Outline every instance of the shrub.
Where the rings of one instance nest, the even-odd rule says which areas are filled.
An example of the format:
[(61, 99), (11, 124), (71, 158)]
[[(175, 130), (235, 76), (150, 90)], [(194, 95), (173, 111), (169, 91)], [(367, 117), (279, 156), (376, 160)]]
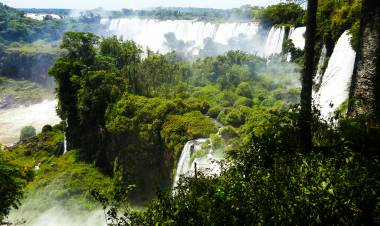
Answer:
[(0, 216), (0, 224), (6, 215), (7, 216), (12, 208), (17, 208), (21, 205), (20, 201), (22, 198), (23, 194), (22, 190), (25, 184), (25, 181), (23, 177), (23, 172), (18, 168), (14, 165), (10, 164), (6, 162), (1, 158), (0, 159)]
[(252, 107), (253, 103), (251, 99), (244, 97), (239, 97), (236, 101), (235, 100), (234, 107), (243, 106)]
[(216, 133), (215, 123), (209, 118), (205, 116), (199, 111), (194, 111), (181, 115), (170, 115), (162, 126), (161, 135), (163, 139), (165, 144), (170, 150), (174, 150), (176, 156), (178, 155), (180, 150), (187, 141), (192, 140), (198, 138), (204, 138), (209, 137), (210, 134)]
[(234, 128), (231, 126), (225, 126), (220, 129), (220, 136), (225, 140), (233, 139), (234, 138), (238, 137), (238, 133), (236, 132), (235, 128)]
[(23, 141), (29, 139), (31, 137), (35, 136), (36, 134), (36, 129), (32, 126), (26, 126), (22, 128), (20, 135), (20, 141)]
[(239, 85), (236, 89), (236, 93), (241, 96), (248, 98), (252, 98), (252, 87), (250, 87), (249, 83), (245, 82), (240, 83)]
[(207, 114), (212, 118), (217, 118), (222, 109), (222, 108), (218, 106), (214, 106), (209, 109)]
[(43, 133), (47, 133), (52, 131), (53, 129), (54, 128), (50, 125), (45, 125), (44, 127), (43, 125), (42, 132)]

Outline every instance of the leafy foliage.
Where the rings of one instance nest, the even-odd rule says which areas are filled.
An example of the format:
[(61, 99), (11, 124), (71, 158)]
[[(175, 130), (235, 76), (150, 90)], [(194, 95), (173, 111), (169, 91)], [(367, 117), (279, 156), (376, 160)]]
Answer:
[(4, 217), (8, 215), (11, 208), (18, 208), (20, 204), (21, 199), (23, 196), (23, 192), (22, 190), (26, 182), (26, 179), (30, 179), (30, 172), (24, 169), (18, 167), (5, 161), (4, 160), (0, 154), (0, 224)]
[(288, 3), (281, 3), (274, 5), (269, 6), (262, 11), (260, 15), (260, 21), (263, 25), (268, 26), (276, 25), (279, 26), (290, 26), (295, 27), (302, 26), (304, 23), (305, 10), (299, 5), (295, 3), (291, 2), (286, 2)]
[[(1, 3), (0, 6), (0, 49), (5, 49), (6, 46), (13, 45), (9, 50), (26, 51), (28, 52), (35, 51), (37, 47), (43, 45), (48, 49), (37, 49), (39, 51), (53, 53), (57, 52), (59, 49), (46, 43), (57, 41), (61, 39), (65, 31), (87, 31), (96, 32), (100, 34), (102, 33), (103, 26), (99, 24), (100, 17), (97, 16), (90, 13), (82, 15), (77, 18), (66, 17), (59, 20), (46, 19), (42, 21), (34, 20), (25, 16), (23, 11), (18, 10), (7, 6)], [(47, 11), (51, 11), (51, 13), (65, 14), (68, 12), (54, 12), (54, 10), (45, 10)]]
[(352, 46), (356, 49), (358, 40), (359, 24), (361, 8), (361, 0), (345, 0), (341, 1), (327, 0), (319, 1), (319, 5), (317, 15), (317, 21), (318, 27), (317, 31), (318, 39), (325, 43), (329, 54), (331, 54), (334, 45), (344, 31), (349, 30), (353, 37), (351, 41)]
[(204, 116), (201, 112), (197, 111), (193, 111), (180, 116), (178, 115), (170, 115), (167, 120), (162, 126), (161, 135), (165, 143), (169, 148), (175, 150), (174, 156), (179, 156), (180, 152), (182, 149), (183, 144), (190, 140), (207, 137), (211, 134), (216, 133), (216, 129), (214, 123), (208, 118)]
[[(83, 210), (91, 210), (99, 207), (91, 195), (91, 190), (96, 189), (103, 193), (110, 193), (113, 188), (113, 180), (103, 174), (91, 164), (83, 162), (79, 160), (79, 154), (77, 150), (71, 150), (59, 157), (59, 150), (63, 140), (62, 125), (55, 126), (45, 126), (44, 132), (35, 136), (27, 141), (6, 149), (0, 153), (1, 162), (0, 166), (1, 176), (1, 189), (7, 189), (12, 192), (7, 196), (2, 194), (1, 198), (12, 200), (12, 194), (17, 195), (13, 206), (20, 208), (13, 212), (13, 218), (20, 220), (28, 214), (29, 220), (41, 215), (41, 213), (58, 206), (69, 209), (78, 207), (78, 211)], [(0, 207), (6, 207), (7, 202), (2, 200)], [(20, 200), (23, 205), (18, 205)], [(21, 194), (25, 195), (21, 199)], [(4, 174), (7, 172), (13, 174)]]
[[(126, 184), (135, 184), (137, 188), (129, 193), (132, 201), (140, 200), (140, 194), (153, 198), (155, 187), (165, 188), (170, 185), (170, 170), (179, 157), (179, 152), (186, 141), (197, 138), (206, 137), (216, 132), (213, 122), (203, 115), (208, 113), (217, 117), (224, 123), (239, 127), (243, 125), (253, 103), (252, 98), (259, 98), (256, 103), (271, 106), (275, 103), (285, 107), (290, 95), (281, 95), (288, 92), (286, 87), (292, 84), (297, 75), (294, 65), (290, 65), (282, 71), (273, 72), (274, 65), (268, 65), (260, 58), (237, 51), (216, 57), (210, 57), (192, 62), (173, 58), (172, 54), (162, 55), (148, 50), (146, 58), (141, 57), (143, 51), (132, 41), (121, 42), (116, 37), (101, 38), (89, 33), (70, 32), (65, 34), (62, 45), (66, 52), (55, 64), (50, 71), (57, 81), (57, 92), (59, 99), (59, 114), (67, 122), (66, 133), (69, 149), (79, 148), (82, 160), (95, 161), (96, 165), (110, 174), (122, 175), (120, 182), (126, 189)], [(283, 77), (283, 80), (274, 81), (273, 73), (278, 73), (276, 77)], [(282, 94), (271, 95), (273, 89)], [(290, 76), (282, 76), (291, 71)], [(215, 110), (209, 111), (213, 106)]]
[[(350, 225), (366, 224), (379, 225), (380, 200), (379, 195), (380, 190), (379, 179), (379, 157), (377, 152), (362, 152), (359, 144), (367, 143), (367, 148), (376, 147), (378, 142), (378, 132), (359, 129), (363, 125), (359, 119), (342, 119), (341, 123), (335, 128), (323, 122), (316, 122), (313, 134), (316, 152), (301, 154), (297, 149), (297, 133), (292, 131), (298, 128), (293, 124), (298, 114), (296, 109), (289, 112), (280, 112), (274, 111), (264, 112), (256, 118), (251, 118), (243, 134), (240, 147), (230, 153), (232, 165), (223, 172), (219, 178), (204, 176), (200, 173), (197, 178), (182, 178), (176, 194), (159, 192), (158, 199), (152, 201), (144, 212), (130, 213), (132, 222), (141, 225), (161, 224), (166, 225), (251, 225), (264, 224), (299, 225), (341, 224)], [(353, 137), (352, 132), (355, 127), (360, 133)]]
[[(45, 34), (49, 40), (54, 40), (58, 39), (59, 35), (54, 27), (60, 23), (54, 20), (42, 21), (37, 21), (24, 17), (22, 12), (18, 11), (3, 4), (0, 4), (0, 21), (3, 21), (0, 25), (0, 43), (4, 42), (21, 41), (32, 41)], [(40, 32), (48, 28), (48, 32)]]
[(25, 140), (30, 138), (36, 135), (36, 129), (32, 126), (26, 126), (21, 129), (20, 136), (20, 141), (25, 141)]

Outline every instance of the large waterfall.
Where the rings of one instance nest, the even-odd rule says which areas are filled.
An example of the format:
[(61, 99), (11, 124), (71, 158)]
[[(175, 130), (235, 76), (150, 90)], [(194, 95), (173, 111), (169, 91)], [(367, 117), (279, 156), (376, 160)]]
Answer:
[(221, 54), (230, 50), (239, 50), (258, 55), (267, 57), (281, 52), (283, 40), (285, 35), (285, 29), (282, 27), (277, 28), (273, 27), (268, 34), (267, 30), (260, 28), (259, 23), (249, 22), (211, 23), (209, 22), (186, 20), (163, 20), (132, 18), (110, 19), (101, 19), (101, 23), (108, 26), (110, 35), (116, 35), (124, 39), (133, 40), (143, 47), (147, 47), (155, 51), (159, 51), (165, 53), (172, 50), (182, 52), (188, 55), (214, 55)]
[(326, 70), (322, 77), (320, 81), (319, 88), (317, 92), (313, 94), (314, 101), (316, 105), (320, 107), (321, 116), (325, 118), (331, 117), (333, 113), (349, 96), (349, 90), (351, 82), (353, 71), (356, 54), (352, 48), (350, 42), (351, 37), (346, 30), (341, 36), (336, 44), (327, 66)]

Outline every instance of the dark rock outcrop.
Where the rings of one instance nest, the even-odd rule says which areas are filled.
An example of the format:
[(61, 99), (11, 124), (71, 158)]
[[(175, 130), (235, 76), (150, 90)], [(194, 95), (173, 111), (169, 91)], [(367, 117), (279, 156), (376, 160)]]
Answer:
[(54, 82), (53, 78), (48, 75), (48, 70), (54, 63), (57, 56), (45, 53), (28, 53), (0, 51), (0, 75), (3, 76), (18, 80), (29, 80), (40, 84), (46, 87), (54, 88), (53, 87)]

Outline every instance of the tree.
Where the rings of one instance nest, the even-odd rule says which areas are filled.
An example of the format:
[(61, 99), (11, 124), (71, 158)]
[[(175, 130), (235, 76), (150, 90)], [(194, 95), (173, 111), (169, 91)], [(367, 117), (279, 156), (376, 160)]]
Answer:
[(36, 135), (36, 129), (32, 126), (26, 126), (22, 128), (20, 135), (20, 141), (23, 141), (27, 139)]
[(22, 176), (20, 171), (13, 165), (6, 163), (0, 158), (0, 225), (4, 217), (8, 215), (11, 208), (17, 208), (20, 204), (20, 200), (22, 196), (23, 181), (21, 179)]
[(84, 70), (89, 68), (95, 64), (96, 56), (95, 46), (98, 42), (99, 37), (91, 33), (66, 32), (63, 38), (61, 48), (66, 50), (66, 54), (62, 57), (57, 59), (53, 67), (49, 70), (49, 74), (53, 76), (57, 82), (57, 86), (56, 90), (59, 101), (58, 110), (59, 116), (66, 122), (66, 126), (65, 130), (69, 149), (80, 148), (80, 137), (81, 131), (79, 126), (80, 122), (78, 115), (78, 110), (76, 104), (77, 94), (80, 87), (79, 77), (81, 76)]
[(359, 37), (359, 48), (356, 60), (350, 96), (349, 115), (359, 117), (365, 118), (367, 124), (371, 127), (380, 125), (380, 44), (380, 3), (376, 0), (363, 0), (362, 4), (361, 21)]
[(274, 5), (269, 6), (263, 10), (262, 11), (259, 16), (262, 25), (270, 27), (270, 26), (277, 25), (288, 25), (295, 27), (303, 25), (303, 20), (305, 13), (305, 11), (299, 4), (292, 1), (290, 1), (285, 3), (281, 3)]
[(61, 46), (62, 49), (66, 49), (68, 52), (67, 56), (72, 60), (77, 60), (84, 64), (90, 64), (94, 63), (95, 57), (95, 44), (98, 44), (99, 40), (99, 37), (91, 33), (70, 32), (66, 32), (63, 38)]
[(305, 42), (305, 57), (304, 68), (302, 74), (302, 80), (301, 103), (301, 108), (299, 121), (300, 131), (300, 139), (301, 149), (305, 152), (311, 151), (312, 145), (311, 128), (312, 112), (312, 81), (314, 73), (314, 67), (315, 45), (316, 23), (316, 17), (318, 2), (318, 0), (308, 0), (307, 13), (306, 39)]

